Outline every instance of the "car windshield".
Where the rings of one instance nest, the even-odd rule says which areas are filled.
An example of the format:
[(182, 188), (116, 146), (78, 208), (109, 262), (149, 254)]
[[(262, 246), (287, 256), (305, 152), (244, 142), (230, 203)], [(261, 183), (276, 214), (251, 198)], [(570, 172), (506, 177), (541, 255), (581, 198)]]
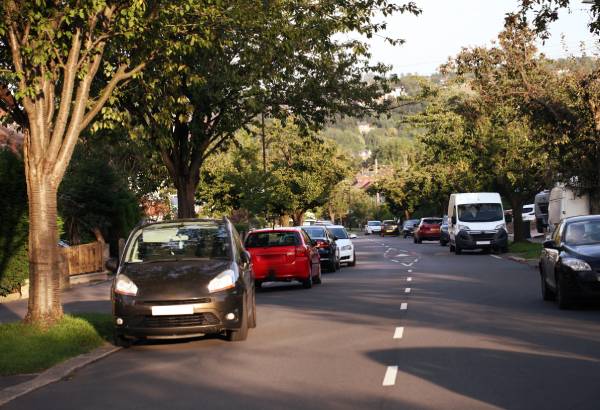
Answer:
[(322, 239), (326, 237), (326, 233), (325, 228), (312, 226), (313, 227), (304, 227), (303, 230), (308, 234), (311, 239)]
[(474, 204), (470, 204), (458, 205), (458, 220), (465, 222), (484, 222), (501, 221), (503, 217), (501, 204), (497, 203), (478, 203)]
[(404, 222), (404, 227), (411, 227), (420, 222), (417, 220), (408, 220)]
[(248, 237), (245, 244), (245, 248), (270, 247), (293, 246), (300, 245), (300, 240), (298, 232), (284, 231), (280, 231), (278, 232), (259, 232), (251, 233)]
[(569, 245), (585, 245), (600, 244), (600, 220), (589, 220), (587, 221), (574, 222), (566, 225), (565, 234), (565, 243)]
[(396, 224), (394, 220), (384, 220), (383, 223), (385, 225), (392, 225)]
[(442, 219), (440, 218), (425, 218), (427, 219), (423, 219), (423, 224), (427, 224), (430, 225), (432, 224), (441, 225), (442, 221)]
[(368, 226), (381, 226), (381, 222), (379, 221), (368, 221)]
[(533, 208), (531, 207), (523, 207), (522, 209), (522, 213), (526, 214), (529, 213), (533, 212)]
[(348, 239), (348, 235), (344, 227), (330, 227), (329, 230), (335, 235), (337, 239)]
[(136, 231), (130, 242), (125, 259), (125, 263), (141, 263), (146, 262), (197, 259), (228, 259), (230, 254), (230, 240), (228, 231), (224, 222), (218, 221), (197, 221), (181, 223), (162, 223), (150, 225)]

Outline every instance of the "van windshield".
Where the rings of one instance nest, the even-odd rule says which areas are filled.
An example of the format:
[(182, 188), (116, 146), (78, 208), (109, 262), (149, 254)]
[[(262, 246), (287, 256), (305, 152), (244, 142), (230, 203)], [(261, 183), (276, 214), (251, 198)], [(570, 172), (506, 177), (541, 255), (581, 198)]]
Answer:
[(495, 203), (479, 203), (475, 204), (468, 204), (458, 205), (458, 220), (465, 222), (486, 222), (501, 221), (503, 217), (501, 204)]

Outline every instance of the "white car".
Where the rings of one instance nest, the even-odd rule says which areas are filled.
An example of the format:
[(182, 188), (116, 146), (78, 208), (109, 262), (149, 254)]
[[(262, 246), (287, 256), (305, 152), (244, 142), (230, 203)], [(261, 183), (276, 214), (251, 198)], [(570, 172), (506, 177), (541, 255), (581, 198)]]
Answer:
[(527, 204), (529, 205), (524, 205), (522, 209), (522, 219), (524, 222), (531, 221), (535, 221), (535, 205), (533, 204)]
[(364, 231), (366, 235), (373, 234), (379, 234), (381, 233), (382, 225), (381, 221), (374, 220), (372, 221), (368, 221), (366, 226), (365, 224), (365, 226)]
[(357, 237), (353, 234), (349, 235), (344, 227), (340, 225), (330, 225), (326, 227), (336, 238), (337, 247), (339, 251), (340, 257), (340, 263), (345, 263), (349, 266), (355, 266), (356, 262), (356, 255), (354, 245), (351, 240)]

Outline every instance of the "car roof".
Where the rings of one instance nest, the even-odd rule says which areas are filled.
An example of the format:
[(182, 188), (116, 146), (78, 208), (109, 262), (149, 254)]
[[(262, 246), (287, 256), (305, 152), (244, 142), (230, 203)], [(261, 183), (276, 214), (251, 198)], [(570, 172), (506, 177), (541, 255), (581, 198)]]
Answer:
[(579, 222), (592, 221), (596, 221), (600, 220), (600, 215), (586, 215), (582, 216), (577, 216), (566, 218), (565, 219), (565, 223)]
[(328, 225), (325, 227), (330, 228), (340, 228), (347, 229), (342, 225)]
[(264, 228), (255, 230), (250, 232), (249, 234), (257, 233), (270, 232), (297, 232), (301, 229), (298, 227), (281, 227), (277, 228)]

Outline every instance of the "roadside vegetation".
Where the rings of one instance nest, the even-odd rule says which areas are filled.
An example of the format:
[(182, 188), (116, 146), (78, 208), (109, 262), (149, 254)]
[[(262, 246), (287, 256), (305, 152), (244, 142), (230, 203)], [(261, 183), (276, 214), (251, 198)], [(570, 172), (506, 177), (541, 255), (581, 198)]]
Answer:
[(108, 314), (90, 313), (73, 315), (65, 315), (51, 327), (45, 329), (35, 324), (17, 323), (0, 324), (0, 352), (0, 375), (26, 374), (39, 372), (72, 357), (88, 352), (100, 346), (112, 337), (112, 317)]
[(525, 241), (521, 241), (519, 242), (514, 242), (509, 245), (509, 252), (525, 259), (539, 259), (542, 248), (542, 244)]

